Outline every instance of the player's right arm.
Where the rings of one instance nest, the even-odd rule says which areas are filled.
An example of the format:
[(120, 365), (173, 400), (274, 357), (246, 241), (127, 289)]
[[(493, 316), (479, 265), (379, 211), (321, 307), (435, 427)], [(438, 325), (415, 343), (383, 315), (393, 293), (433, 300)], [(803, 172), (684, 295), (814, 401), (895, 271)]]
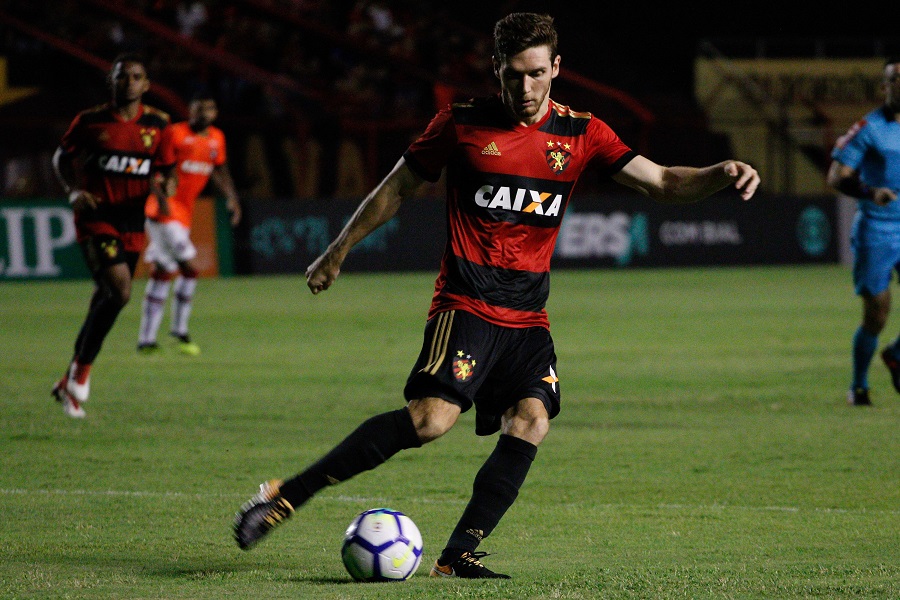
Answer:
[(837, 160), (833, 160), (826, 177), (827, 184), (834, 189), (842, 193), (855, 198), (873, 200), (878, 206), (884, 206), (898, 198), (897, 192), (886, 187), (869, 187), (862, 182), (857, 171), (852, 167), (844, 164)]
[(63, 147), (58, 147), (52, 158), (52, 163), (55, 174), (66, 194), (73, 211), (80, 212), (96, 209), (100, 200), (91, 193), (79, 188), (79, 179), (75, 170), (74, 155), (64, 151)]
[(96, 209), (100, 202), (100, 198), (91, 193), (81, 189), (81, 176), (76, 170), (75, 159), (85, 148), (88, 143), (85, 136), (82, 118), (83, 113), (79, 113), (72, 122), (63, 136), (57, 149), (52, 158), (52, 165), (56, 176), (67, 196), (74, 213), (78, 213)]
[(404, 158), (401, 158), (390, 173), (385, 178), (363, 201), (339, 234), (322, 255), (317, 258), (306, 270), (307, 284), (313, 294), (326, 290), (331, 286), (339, 274), (341, 265), (349, 252), (355, 245), (373, 231), (393, 218), (403, 201), (412, 195), (425, 180), (410, 169)]

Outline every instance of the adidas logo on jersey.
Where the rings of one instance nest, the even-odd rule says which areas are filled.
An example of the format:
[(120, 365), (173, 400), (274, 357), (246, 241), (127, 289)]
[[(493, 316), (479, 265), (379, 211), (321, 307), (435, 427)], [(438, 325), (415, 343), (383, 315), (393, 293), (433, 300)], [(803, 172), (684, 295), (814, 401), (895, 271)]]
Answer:
[(495, 142), (492, 141), (491, 143), (484, 147), (481, 153), (484, 155), (500, 156), (501, 154)]

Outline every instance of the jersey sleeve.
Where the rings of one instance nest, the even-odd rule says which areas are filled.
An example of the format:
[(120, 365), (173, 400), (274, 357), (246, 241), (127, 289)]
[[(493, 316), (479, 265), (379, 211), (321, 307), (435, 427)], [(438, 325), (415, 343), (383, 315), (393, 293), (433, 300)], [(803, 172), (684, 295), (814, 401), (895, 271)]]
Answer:
[(219, 151), (214, 161), (214, 166), (219, 166), (224, 165), (227, 161), (227, 157), (226, 142), (224, 134), (222, 131), (217, 129), (216, 132), (216, 136), (219, 141)]
[(605, 175), (613, 175), (619, 171), (633, 158), (637, 155), (629, 146), (625, 144), (613, 130), (602, 120), (593, 117), (587, 128), (589, 159), (594, 161)]
[(834, 160), (855, 170), (858, 170), (866, 153), (867, 149), (871, 145), (870, 134), (870, 129), (867, 125), (867, 121), (863, 119), (854, 124), (847, 132), (837, 140), (831, 155)]
[(61, 139), (60, 146), (64, 153), (69, 154), (77, 153), (83, 147), (84, 143), (83, 137), (84, 133), (84, 128), (82, 122), (81, 113), (75, 117)]
[(170, 124), (162, 130), (160, 137), (160, 142), (156, 154), (156, 166), (161, 169), (164, 168), (169, 168), (175, 165), (177, 161), (176, 150), (177, 143), (176, 136), (176, 128)]
[(411, 170), (428, 181), (437, 182), (444, 167), (447, 163), (457, 141), (456, 131), (451, 109), (449, 106), (436, 114), (422, 135), (414, 142), (409, 147), (403, 156)]

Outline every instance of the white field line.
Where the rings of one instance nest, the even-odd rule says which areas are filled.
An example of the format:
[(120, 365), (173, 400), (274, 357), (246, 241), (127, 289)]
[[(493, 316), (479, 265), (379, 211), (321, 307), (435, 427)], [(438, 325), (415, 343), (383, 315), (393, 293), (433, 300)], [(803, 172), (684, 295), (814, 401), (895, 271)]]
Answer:
[[(900, 510), (872, 509), (865, 508), (857, 509), (787, 506), (748, 506), (728, 504), (659, 504), (655, 505), (619, 504), (604, 504), (590, 505), (566, 503), (557, 506), (561, 508), (568, 507), (584, 510), (600, 509), (605, 510), (640, 509), (655, 508), (660, 510), (685, 511), (693, 511), (700, 510), (725, 512), (730, 511), (800, 513), (809, 512), (831, 514), (861, 515), (865, 514), (882, 515), (900, 515)], [(190, 493), (170, 491), (95, 490), (37, 489), (15, 489), (0, 489), (0, 496), (36, 495), (53, 496), (133, 497), (138, 498), (175, 498), (207, 500), (213, 498), (247, 499), (251, 494)], [(317, 497), (317, 501), (328, 501), (342, 503), (360, 502), (375, 503), (389, 503), (390, 499), (383, 497), (368, 497), (324, 494)], [(464, 505), (468, 500), (456, 499), (437, 499), (417, 498), (414, 502), (426, 504), (447, 504)]]

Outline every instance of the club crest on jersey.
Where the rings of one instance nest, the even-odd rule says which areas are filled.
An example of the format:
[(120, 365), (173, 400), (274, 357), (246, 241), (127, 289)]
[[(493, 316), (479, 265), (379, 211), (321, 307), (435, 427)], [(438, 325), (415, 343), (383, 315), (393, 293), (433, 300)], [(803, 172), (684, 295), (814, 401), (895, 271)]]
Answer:
[(472, 376), (476, 365), (476, 360), (462, 351), (457, 351), (457, 354), (452, 363), (454, 377), (459, 381), (465, 382)]
[(571, 153), (561, 148), (555, 148), (553, 149), (548, 149), (545, 154), (548, 165), (552, 171), (556, 174), (562, 173), (568, 166), (570, 162)]
[(155, 128), (142, 128), (140, 131), (140, 136), (144, 145), (148, 150), (153, 146), (154, 139), (158, 132)]

